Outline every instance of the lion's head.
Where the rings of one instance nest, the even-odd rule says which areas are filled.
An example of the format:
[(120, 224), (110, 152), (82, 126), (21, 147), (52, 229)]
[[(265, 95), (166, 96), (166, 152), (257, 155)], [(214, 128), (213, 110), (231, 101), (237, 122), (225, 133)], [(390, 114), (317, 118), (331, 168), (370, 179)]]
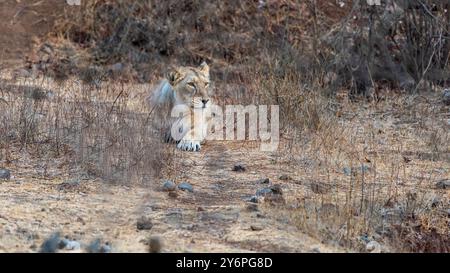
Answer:
[(174, 100), (175, 104), (185, 104), (192, 108), (208, 108), (211, 104), (210, 98), (211, 92), (210, 84), (209, 67), (204, 61), (199, 67), (181, 67), (173, 68), (167, 75), (167, 79), (174, 91)]

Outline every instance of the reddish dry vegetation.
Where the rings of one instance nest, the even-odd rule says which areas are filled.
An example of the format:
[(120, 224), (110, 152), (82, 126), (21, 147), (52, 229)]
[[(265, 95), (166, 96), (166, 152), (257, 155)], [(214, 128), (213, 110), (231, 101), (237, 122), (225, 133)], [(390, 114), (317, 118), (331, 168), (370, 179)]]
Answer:
[[(350, 1), (342, 8), (329, 1), (303, 1), (266, 1), (265, 9), (258, 9), (258, 3), (249, 2), (233, 5), (221, 1), (171, 1), (155, 6), (154, 1), (90, 1), (81, 7), (55, 6), (48, 8), (52, 1), (5, 1), (1, 10), (6, 19), (0, 26), (0, 44), (5, 47), (2, 64), (5, 69), (0, 80), (0, 167), (11, 172), (9, 180), (0, 180), (0, 252), (39, 251), (42, 244), (54, 231), (82, 243), (81, 250), (59, 250), (64, 251), (86, 251), (86, 244), (99, 237), (117, 252), (150, 250), (148, 237), (158, 235), (163, 242), (162, 251), (262, 251), (307, 252), (353, 251), (370, 252), (448, 252), (450, 243), (450, 181), (450, 118), (449, 103), (442, 94), (444, 83), (423, 77), (427, 84), (413, 92), (395, 89), (389, 82), (377, 82), (370, 100), (352, 95), (348, 90), (361, 83), (356, 74), (329, 93), (328, 78), (335, 76), (345, 77), (345, 72), (327, 73), (326, 60), (339, 60), (346, 52), (325, 46), (321, 36), (341, 24), (351, 11)], [(204, 59), (210, 62), (217, 102), (222, 105), (233, 103), (280, 104), (281, 140), (279, 149), (274, 153), (260, 152), (258, 142), (208, 142), (198, 154), (175, 150), (173, 145), (162, 143), (160, 133), (152, 127), (157, 122), (145, 103), (148, 93), (170, 63), (195, 64)], [(163, 183), (167, 180), (190, 183), (194, 192), (180, 190), (164, 191)], [(25, 66), (11, 72), (11, 63), (18, 63), (20, 58)], [(245, 171), (232, 171), (236, 163), (245, 166)], [(60, 23), (50, 28), (55, 19)]]

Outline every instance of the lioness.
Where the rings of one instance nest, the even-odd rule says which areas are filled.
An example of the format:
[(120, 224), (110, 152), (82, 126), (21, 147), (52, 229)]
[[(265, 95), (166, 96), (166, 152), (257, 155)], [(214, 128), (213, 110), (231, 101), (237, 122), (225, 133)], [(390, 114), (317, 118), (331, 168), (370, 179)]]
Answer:
[[(204, 62), (198, 67), (177, 67), (172, 69), (167, 75), (166, 79), (162, 80), (158, 87), (154, 91), (150, 98), (151, 106), (159, 108), (156, 110), (166, 124), (163, 129), (166, 141), (175, 141), (179, 149), (187, 151), (199, 151), (208, 131), (208, 123), (210, 119), (210, 107), (212, 103), (210, 96), (210, 87), (209, 66)], [(192, 124), (192, 113), (194, 122)]]

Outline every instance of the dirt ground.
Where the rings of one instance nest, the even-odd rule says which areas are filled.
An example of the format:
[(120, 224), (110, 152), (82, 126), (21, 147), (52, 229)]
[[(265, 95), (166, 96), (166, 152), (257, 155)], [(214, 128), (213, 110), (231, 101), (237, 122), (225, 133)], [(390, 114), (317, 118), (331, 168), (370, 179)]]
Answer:
[[(428, 141), (419, 137), (417, 131), (418, 122), (411, 120), (409, 115), (399, 116), (396, 102), (392, 101), (377, 107), (347, 105), (339, 120), (347, 130), (343, 134), (356, 138), (341, 142), (336, 138), (328, 153), (320, 148), (299, 145), (287, 150), (287, 140), (283, 139), (278, 152), (261, 152), (258, 143), (214, 141), (206, 144), (199, 153), (177, 151), (172, 155), (175, 160), (163, 168), (160, 177), (139, 184), (124, 179), (118, 183), (111, 183), (99, 178), (85, 177), (70, 168), (70, 155), (57, 157), (36, 151), (30, 146), (24, 149), (18, 143), (2, 149), (3, 159), (0, 166), (11, 171), (11, 180), (0, 181), (0, 252), (38, 252), (44, 240), (53, 233), (57, 232), (81, 243), (83, 249), (69, 252), (85, 251), (85, 247), (97, 237), (110, 243), (113, 252), (147, 252), (149, 236), (158, 235), (163, 239), (165, 252), (343, 252), (355, 250), (341, 246), (335, 241), (318, 235), (314, 230), (303, 228), (302, 211), (296, 209), (310, 202), (322, 208), (331, 204), (345, 204), (352, 181), (345, 170), (345, 164), (334, 152), (338, 146), (347, 153), (364, 153), (369, 170), (366, 188), (381, 200), (386, 200), (387, 196), (401, 196), (415, 191), (425, 207), (437, 197), (440, 201), (435, 213), (444, 213), (450, 199), (449, 191), (435, 188), (435, 183), (450, 176), (449, 147), (439, 147), (445, 152), (434, 159)], [(430, 111), (422, 122), (436, 128), (446, 128), (450, 115), (437, 94), (430, 94), (426, 100), (420, 97), (410, 103), (419, 109), (426, 109)], [(268, 186), (262, 182), (262, 178), (269, 178), (271, 185), (279, 184), (283, 192), (283, 203), (279, 205), (263, 198), (256, 204), (247, 201), (259, 190)], [(194, 192), (177, 190), (177, 197), (162, 190), (164, 179), (170, 179), (178, 183), (185, 181), (193, 186)], [(153, 226), (150, 230), (138, 230), (137, 221), (143, 216), (150, 218)], [(428, 223), (448, 229), (448, 217), (442, 214), (440, 223)], [(367, 135), (375, 131), (380, 134), (373, 143), (367, 143)], [(320, 193), (320, 185), (334, 185), (331, 192)], [(243, 172), (232, 171), (235, 164), (243, 164), (247, 169)], [(129, 92), (145, 92), (147, 86), (142, 89), (128, 87)], [(404, 102), (410, 98), (401, 96), (397, 99)], [(392, 250), (387, 242), (383, 251)], [(26, 81), (32, 85), (38, 81)]]
[[(4, 252), (23, 252), (36, 251), (46, 237), (53, 232), (58, 231), (86, 244), (96, 238), (102, 238), (110, 242), (115, 252), (146, 252), (148, 247), (144, 243), (150, 235), (160, 235), (164, 240), (164, 252), (246, 252), (250, 251), (283, 252), (344, 251), (338, 248), (327, 246), (301, 232), (292, 222), (288, 215), (273, 215), (262, 206), (258, 211), (249, 210), (244, 199), (254, 194), (261, 186), (256, 181), (261, 178), (260, 173), (278, 173), (278, 166), (270, 163), (270, 156), (239, 145), (232, 147), (224, 143), (217, 143), (206, 147), (202, 152), (185, 154), (185, 165), (191, 169), (184, 174), (194, 188), (194, 193), (178, 191), (179, 196), (174, 198), (161, 190), (162, 182), (152, 181), (153, 186), (135, 186), (111, 185), (93, 180), (82, 181), (81, 185), (69, 190), (61, 190), (58, 186), (68, 178), (59, 170), (54, 168), (57, 162), (50, 163), (46, 172), (52, 173), (54, 178), (44, 180), (39, 172), (42, 165), (19, 153), (17, 162), (11, 166), (14, 177), (9, 181), (0, 183), (1, 200), (0, 221), (2, 228), (0, 250)], [(136, 228), (136, 222), (142, 215), (152, 219), (153, 226), (150, 231), (141, 231)], [(252, 152), (252, 161), (244, 161), (249, 170), (245, 172), (235, 172), (231, 170), (235, 162), (247, 158), (248, 152)], [(296, 183), (284, 183), (282, 188), (297, 188)], [(252, 231), (251, 226), (257, 225), (263, 230)]]

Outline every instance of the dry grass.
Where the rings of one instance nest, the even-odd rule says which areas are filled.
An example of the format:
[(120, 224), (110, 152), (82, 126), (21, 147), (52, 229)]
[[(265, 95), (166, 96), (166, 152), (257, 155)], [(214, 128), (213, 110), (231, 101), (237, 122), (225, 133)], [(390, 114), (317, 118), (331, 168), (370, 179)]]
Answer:
[(157, 174), (162, 165), (161, 159), (167, 159), (167, 152), (161, 151), (159, 133), (154, 129), (151, 116), (144, 101), (151, 87), (147, 85), (121, 85), (105, 83), (98, 88), (86, 85), (74, 78), (58, 84), (48, 77), (40, 79), (25, 79), (17, 81), (4, 81), (1, 87), (3, 101), (1, 120), (2, 135), (7, 136), (0, 141), (2, 151), (0, 160), (9, 163), (14, 162), (9, 153), (9, 146), (19, 146), (21, 150), (31, 152), (38, 156), (50, 157), (64, 157), (69, 158), (71, 168), (84, 171), (89, 176), (101, 177), (108, 181), (146, 183)]

